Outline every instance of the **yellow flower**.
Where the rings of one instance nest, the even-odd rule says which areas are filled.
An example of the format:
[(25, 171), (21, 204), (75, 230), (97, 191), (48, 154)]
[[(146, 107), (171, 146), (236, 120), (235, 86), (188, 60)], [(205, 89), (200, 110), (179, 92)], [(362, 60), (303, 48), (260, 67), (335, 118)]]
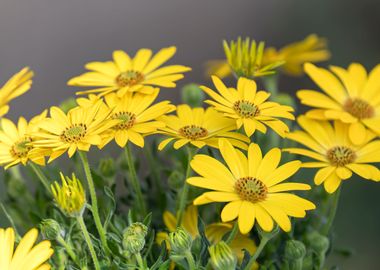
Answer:
[(30, 68), (26, 67), (9, 79), (3, 86), (0, 90), (0, 117), (4, 116), (9, 110), (9, 102), (14, 99), (23, 94), (29, 90), (32, 84), (31, 78), (33, 77), (33, 72), (28, 69)]
[(212, 190), (204, 193), (193, 201), (197, 205), (215, 202), (228, 202), (222, 210), (221, 217), (223, 222), (229, 222), (237, 218), (240, 231), (243, 235), (250, 232), (256, 220), (262, 229), (269, 232), (273, 229), (274, 221), (285, 231), (290, 231), (291, 227), (289, 216), (296, 217), (304, 217), (306, 214), (305, 210), (315, 209), (315, 204), (296, 195), (283, 191), (310, 190), (310, 185), (298, 183), (280, 183), (297, 172), (301, 165), (301, 161), (292, 161), (278, 167), (281, 157), (281, 150), (273, 147), (263, 158), (259, 146), (253, 143), (248, 146), (248, 157), (238, 150), (233, 148), (232, 144), (225, 139), (221, 139), (218, 144), (222, 156), (227, 164), (228, 168), (216, 159), (205, 155), (196, 155), (191, 162), (191, 168), (201, 176), (188, 178), (186, 182), (191, 185)]
[(5, 169), (20, 163), (26, 165), (29, 160), (42, 166), (45, 165), (45, 153), (43, 151), (34, 149), (33, 145), (31, 144), (35, 139), (32, 134), (39, 130), (38, 124), (46, 117), (46, 111), (35, 117), (28, 123), (25, 118), (21, 117), (19, 118), (17, 126), (10, 120), (5, 118), (1, 119), (0, 142), (0, 165), (5, 165)]
[(176, 139), (176, 141), (173, 148), (178, 149), (189, 143), (199, 148), (201, 148), (206, 145), (217, 148), (219, 138), (227, 138), (234, 145), (240, 148), (247, 149), (246, 143), (249, 142), (249, 138), (241, 134), (232, 131), (236, 130), (236, 125), (234, 120), (225, 117), (212, 108), (205, 109), (201, 108), (191, 108), (186, 104), (177, 106), (177, 115), (164, 115), (158, 119), (166, 124), (166, 128), (160, 128), (158, 132), (171, 137), (162, 141), (159, 145), (159, 150), (165, 148), (167, 144)]
[(163, 101), (156, 104), (152, 105), (159, 93), (159, 89), (157, 87), (151, 95), (147, 95), (139, 93), (128, 93), (122, 97), (119, 98), (116, 94), (112, 93), (106, 96), (105, 99), (108, 106), (113, 109), (110, 117), (118, 123), (102, 135), (103, 141), (100, 147), (102, 147), (114, 139), (117, 144), (121, 147), (124, 147), (129, 141), (138, 146), (144, 147), (144, 136), (149, 135), (157, 131), (157, 128), (161, 128), (165, 126), (163, 122), (154, 120), (157, 118), (167, 113), (175, 110), (175, 106), (168, 101)]
[(242, 76), (251, 78), (265, 76), (275, 74), (275, 69), (285, 63), (282, 61), (275, 61), (269, 64), (264, 64), (263, 61), (264, 46), (264, 42), (261, 42), (257, 45), (255, 40), (251, 40), (247, 37), (243, 42), (240, 37), (235, 41), (230, 41), (230, 44), (226, 41), (223, 42), (224, 49), (227, 61), (230, 67), (238, 78)]
[(148, 49), (140, 49), (133, 59), (125, 52), (120, 50), (113, 52), (113, 61), (101, 62), (92, 62), (85, 65), (86, 69), (91, 71), (71, 79), (68, 84), (73, 86), (88, 87), (95, 87), (95, 89), (87, 90), (77, 94), (97, 93), (103, 96), (111, 92), (117, 91), (118, 95), (121, 96), (128, 92), (135, 92), (137, 91), (148, 94), (152, 93), (154, 89), (152, 86), (166, 87), (171, 88), (176, 86), (176, 81), (184, 77), (182, 73), (192, 70), (191, 68), (179, 65), (173, 65), (160, 67), (173, 56), (177, 50), (175, 46), (162, 49), (152, 57), (152, 51)]
[(327, 43), (325, 39), (321, 38), (314, 34), (311, 34), (301, 41), (296, 42), (289, 44), (278, 50), (272, 47), (268, 48), (264, 51), (263, 62), (266, 65), (280, 61), (284, 61), (285, 63), (281, 68), (286, 74), (294, 76), (298, 76), (303, 74), (303, 64), (307, 62), (314, 62), (314, 63), (328, 60), (330, 57), (330, 53), (327, 48)]
[[(244, 235), (238, 232), (235, 238), (230, 244), (230, 246), (241, 263), (244, 256), (243, 248), (245, 249), (252, 255), (256, 250), (256, 245), (254, 240), (250, 239), (248, 235)], [(182, 222), (181, 227), (185, 229), (192, 237), (194, 239), (199, 236), (198, 225), (198, 211), (196, 206), (191, 205), (186, 208)], [(233, 226), (231, 223), (214, 223), (206, 226), (205, 231), (206, 237), (211, 243), (215, 244), (221, 241), (224, 235), (228, 233), (232, 230)], [(177, 218), (170, 212), (166, 210), (163, 215), (163, 221), (169, 232), (174, 232), (176, 229)], [(161, 232), (157, 234), (156, 240), (158, 244), (165, 240), (168, 245), (168, 234), (165, 232)]]
[(284, 151), (305, 156), (316, 161), (303, 163), (303, 167), (316, 168), (320, 168), (314, 178), (315, 184), (319, 185), (323, 183), (327, 192), (332, 193), (338, 188), (342, 180), (350, 179), (353, 172), (364, 178), (379, 181), (380, 179), (380, 172), (376, 167), (367, 163), (380, 162), (380, 140), (373, 140), (376, 136), (371, 132), (366, 130), (363, 143), (359, 145), (355, 145), (349, 140), (348, 135), (349, 126), (339, 121), (335, 121), (333, 126), (327, 121), (322, 121), (310, 119), (304, 116), (300, 116), (297, 121), (304, 131), (295, 131), (287, 135), (286, 137), (303, 145), (310, 149), (298, 148), (292, 148), (284, 149)]
[(48, 270), (52, 268), (47, 262), (54, 252), (49, 241), (45, 240), (33, 246), (38, 238), (38, 230), (34, 228), (24, 235), (20, 242), (15, 250), (15, 233), (12, 227), (6, 229), (0, 228), (0, 270)]
[(102, 141), (101, 134), (113, 126), (116, 122), (109, 119), (110, 112), (104, 112), (99, 109), (103, 106), (102, 101), (98, 101), (93, 106), (85, 107), (76, 107), (72, 109), (66, 114), (58, 107), (51, 107), (50, 112), (50, 117), (41, 122), (40, 125), (41, 131), (34, 134), (38, 138), (32, 145), (38, 148), (50, 150), (50, 157), (49, 162), (57, 158), (67, 151), (70, 158), (78, 149), (82, 151), (89, 151), (91, 145), (100, 145)]
[(227, 61), (225, 60), (211, 60), (207, 62), (206, 63), (206, 69), (205, 73), (207, 77), (214, 75), (222, 79), (227, 77), (231, 75), (231, 69)]
[(354, 144), (362, 144), (365, 138), (365, 127), (369, 128), (378, 135), (380, 135), (380, 117), (379, 113), (380, 107), (380, 97), (379, 93), (380, 85), (380, 65), (376, 66), (368, 75), (364, 67), (356, 63), (352, 63), (347, 70), (334, 66), (330, 67), (331, 72), (325, 69), (317, 67), (311, 64), (305, 64), (305, 71), (324, 92), (322, 93), (312, 90), (301, 90), (297, 92), (297, 96), (301, 99), (301, 103), (316, 108), (307, 112), (306, 116), (316, 119), (325, 120), (338, 120), (350, 124), (349, 129), (349, 137)]
[(61, 186), (56, 182), (53, 184), (51, 186), (52, 193), (56, 202), (63, 213), (71, 217), (81, 216), (84, 210), (86, 203), (86, 195), (81, 183), (76, 177), (73, 173), (72, 178), (66, 177), (61, 173), (60, 173), (62, 185)]
[(227, 88), (219, 78), (213, 75), (212, 79), (219, 94), (207, 87), (201, 85), (201, 89), (207, 93), (213, 100), (206, 100), (205, 102), (215, 107), (216, 110), (222, 113), (227, 117), (235, 120), (238, 128), (244, 126), (245, 133), (250, 136), (257, 130), (266, 134), (267, 126), (271, 128), (283, 138), (289, 130), (288, 126), (285, 123), (278, 119), (278, 117), (290, 119), (294, 120), (294, 116), (290, 113), (294, 111), (292, 107), (281, 105), (275, 102), (270, 102), (267, 100), (271, 94), (265, 91), (257, 91), (257, 87), (256, 82), (242, 77), (238, 79), (237, 88)]

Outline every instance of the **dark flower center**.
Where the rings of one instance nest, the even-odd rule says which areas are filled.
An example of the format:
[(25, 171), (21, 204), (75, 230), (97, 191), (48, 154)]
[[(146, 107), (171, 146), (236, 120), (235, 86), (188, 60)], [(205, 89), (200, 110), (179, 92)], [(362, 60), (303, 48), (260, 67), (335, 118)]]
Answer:
[(133, 86), (134, 85), (138, 84), (144, 80), (144, 75), (140, 72), (132, 70), (128, 70), (130, 71), (123, 72), (119, 74), (116, 78), (116, 82), (119, 87)]
[(10, 150), (11, 155), (14, 157), (19, 158), (26, 158), (29, 152), (34, 147), (30, 146), (30, 144), (32, 141), (33, 140), (29, 137), (25, 137), (15, 143), (13, 145)]
[(327, 158), (332, 165), (337, 166), (344, 166), (355, 161), (356, 157), (356, 156), (355, 152), (351, 149), (347, 147), (343, 146), (337, 146), (328, 150), (326, 154)]
[(179, 129), (179, 134), (186, 138), (191, 140), (195, 140), (200, 138), (205, 137), (208, 135), (208, 131), (204, 128), (199, 126), (193, 125), (188, 125)]
[(251, 201), (249, 202), (255, 203), (264, 200), (267, 196), (268, 190), (266, 186), (263, 182), (256, 178), (252, 177), (245, 177), (238, 179), (235, 183), (235, 190), (242, 200)]
[(112, 119), (116, 119), (120, 121), (120, 123), (115, 126), (114, 125), (114, 129), (119, 130), (123, 130), (131, 128), (135, 123), (136, 119), (136, 115), (134, 113), (128, 112), (117, 112), (119, 113), (115, 113), (112, 117)]
[(74, 124), (68, 128), (66, 128), (60, 136), (62, 140), (68, 143), (74, 143), (78, 142), (84, 138), (87, 132), (87, 127), (85, 124), (79, 123), (81, 124)]
[(359, 119), (369, 118), (373, 117), (375, 112), (373, 107), (367, 102), (363, 100), (358, 98), (354, 98), (354, 99), (349, 98), (345, 103), (343, 107), (345, 111), (349, 113)]
[(237, 114), (244, 118), (250, 118), (259, 115), (260, 112), (257, 106), (251, 102), (244, 100), (239, 100), (234, 103), (233, 108)]

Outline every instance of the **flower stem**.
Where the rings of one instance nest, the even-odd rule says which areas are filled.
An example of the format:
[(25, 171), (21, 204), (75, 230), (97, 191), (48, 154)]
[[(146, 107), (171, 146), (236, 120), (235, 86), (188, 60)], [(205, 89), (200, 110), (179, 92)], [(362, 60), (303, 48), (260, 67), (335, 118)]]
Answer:
[(106, 238), (106, 233), (102, 225), (99, 214), (96, 192), (91, 172), (90, 167), (88, 160), (87, 155), (85, 152), (79, 151), (79, 154), (87, 180), (88, 186), (90, 192), (91, 202), (91, 209), (95, 224), (99, 234), (101, 241), (102, 244), (106, 251), (107, 253), (109, 250)]
[(230, 244), (235, 238), (237, 234), (238, 230), (238, 222), (237, 220), (234, 224), (234, 225), (231, 232), (225, 242), (228, 244)]
[(251, 257), (248, 263), (244, 269), (245, 270), (251, 270), (254, 264), (260, 255), (266, 245), (271, 238), (271, 237), (262, 236), (260, 243), (257, 249), (256, 250), (255, 254)]
[(138, 253), (135, 254), (135, 257), (137, 261), (139, 268), (137, 269), (144, 270), (145, 268), (145, 266), (141, 255), (139, 251)]
[(147, 213), (146, 205), (143, 196), (139, 180), (136, 171), (133, 159), (131, 150), (129, 146), (129, 143), (125, 148), (125, 155), (129, 170), (130, 174), (131, 183), (136, 194), (136, 202), (138, 209), (140, 212), (142, 217), (145, 217)]
[(330, 210), (327, 223), (322, 230), (322, 234), (326, 236), (328, 235), (330, 231), (335, 218), (338, 206), (341, 190), (341, 186), (340, 186), (333, 196), (333, 200), (332, 205), (330, 208)]
[(182, 220), (186, 205), (189, 190), (189, 186), (186, 181), (190, 176), (191, 170), (191, 168), (190, 163), (195, 153), (190, 147), (187, 147), (187, 156), (188, 154), (187, 166), (184, 183), (183, 186), (182, 190), (180, 193), (178, 198), (179, 200), (177, 215), (177, 221), (176, 226), (179, 227), (181, 226)]
[(65, 241), (63, 237), (59, 235), (56, 240), (60, 244), (66, 249), (66, 251), (70, 257), (77, 265), (78, 266), (80, 266), (80, 264), (71, 246)]
[(94, 247), (92, 243), (88, 232), (82, 216), (76, 217), (79, 224), (83, 234), (86, 242), (90, 251), (91, 256), (96, 270), (100, 270), (101, 269), (99, 263)]
[(51, 195), (51, 190), (50, 186), (49, 181), (39, 166), (31, 162), (29, 162), (29, 165), (37, 176), (41, 182), (44, 186), (47, 191), (48, 191), (49, 195)]
[(186, 259), (187, 262), (189, 266), (189, 270), (195, 270), (196, 268), (196, 266), (194, 258), (190, 251), (187, 251), (185, 255)]

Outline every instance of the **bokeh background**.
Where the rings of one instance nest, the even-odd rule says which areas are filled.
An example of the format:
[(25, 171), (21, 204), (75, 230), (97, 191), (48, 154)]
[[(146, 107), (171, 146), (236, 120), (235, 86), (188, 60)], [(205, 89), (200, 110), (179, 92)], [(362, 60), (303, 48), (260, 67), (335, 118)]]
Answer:
[[(240, 35), (266, 41), (267, 45), (281, 46), (290, 42), (300, 40), (310, 33), (316, 33), (327, 38), (332, 55), (331, 64), (347, 66), (350, 62), (357, 61), (370, 68), (380, 62), (380, 37), (379, 33), (380, 1), (374, 0), (321, 0), (317, 1), (277, 0), (211, 0), (205, 1), (153, 0), (68, 0), (62, 1), (40, 0), (0, 0), (0, 81), (4, 82), (8, 77), (26, 65), (30, 66), (36, 73), (32, 90), (13, 102), (9, 117), (15, 119), (20, 115), (31, 116), (40, 112), (46, 107), (58, 104), (66, 98), (74, 95), (75, 89), (65, 86), (68, 79), (83, 72), (84, 63), (95, 60), (109, 60), (114, 49), (122, 49), (134, 53), (138, 48), (147, 47), (156, 50), (169, 45), (176, 45), (179, 51), (172, 62), (190, 66), (194, 69), (178, 86), (191, 82), (210, 84), (204, 74), (204, 64), (207, 60), (223, 58), (221, 43), (223, 39), (235, 38)], [(336, 223), (336, 243), (337, 247), (350, 248), (355, 254), (347, 259), (336, 255), (330, 262), (330, 266), (338, 262), (342, 269), (379, 269), (380, 239), (380, 184), (364, 181), (355, 180), (345, 183)], [(281, 79), (281, 90), (292, 93), (311, 84), (307, 77), (294, 80)], [(179, 90), (168, 89), (162, 91), (164, 97), (178, 102)]]

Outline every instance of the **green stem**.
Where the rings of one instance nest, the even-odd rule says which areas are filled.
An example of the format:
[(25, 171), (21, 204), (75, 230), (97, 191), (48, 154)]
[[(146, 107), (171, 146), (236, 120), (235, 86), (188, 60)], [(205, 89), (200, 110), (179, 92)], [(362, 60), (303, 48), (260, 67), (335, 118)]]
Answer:
[(188, 263), (189, 267), (190, 270), (195, 270), (196, 268), (196, 264), (193, 256), (190, 251), (187, 251), (185, 255), (187, 263)]
[(237, 234), (238, 230), (238, 223), (237, 220), (234, 224), (234, 225), (231, 232), (228, 237), (226, 241), (224, 241), (228, 244), (230, 244), (235, 238)]
[(177, 215), (177, 221), (176, 226), (179, 227), (181, 226), (182, 222), (183, 215), (185, 210), (189, 190), (189, 186), (186, 181), (190, 176), (191, 172), (191, 168), (190, 163), (195, 153), (194, 152), (190, 147), (187, 147), (188, 160), (187, 161), (187, 166), (184, 183), (182, 190), (179, 194), (179, 198), (178, 196), (179, 201)]
[(335, 218), (338, 206), (341, 191), (341, 187), (339, 187), (337, 191), (335, 193), (333, 197), (333, 201), (330, 210), (327, 223), (322, 230), (322, 234), (326, 236), (328, 235), (330, 231)]
[(276, 75), (270, 75), (272, 76), (267, 76), (263, 77), (263, 83), (266, 89), (265, 90), (271, 93), (271, 96), (273, 100), (277, 95), (279, 91), (278, 88), (278, 76)]
[(48, 192), (51, 196), (51, 188), (49, 182), (49, 181), (43, 172), (40, 167), (32, 162), (28, 162), (29, 165), (37, 176)]
[(79, 154), (83, 167), (86, 177), (89, 190), (91, 199), (91, 209), (95, 224), (100, 237), (101, 242), (106, 251), (108, 252), (109, 250), (106, 238), (106, 233), (101, 222), (99, 214), (98, 204), (95, 187), (91, 172), (90, 167), (88, 160), (87, 155), (85, 152), (79, 151)]
[(255, 254), (251, 257), (247, 265), (244, 269), (245, 270), (251, 270), (254, 264), (260, 255), (266, 245), (271, 238), (265, 237), (263, 237), (257, 249), (256, 250)]
[(77, 265), (78, 266), (80, 266), (80, 264), (77, 258), (75, 253), (70, 245), (64, 240), (62, 236), (59, 235), (56, 240), (60, 244), (66, 249), (66, 251), (70, 257)]
[(156, 163), (152, 152), (151, 145), (148, 146), (144, 148), (151, 171), (152, 178), (154, 181), (157, 187), (158, 192), (161, 194), (163, 193), (163, 190), (159, 176), (160, 176), (160, 173), (158, 169), (159, 167)]
[(135, 254), (135, 257), (137, 261), (139, 268), (139, 270), (144, 270), (145, 268), (145, 266), (141, 255), (139, 251), (138, 253)]
[(96, 270), (100, 270), (101, 269), (99, 263), (94, 247), (92, 243), (88, 232), (82, 216), (76, 217), (79, 224), (83, 234), (86, 242), (90, 251), (91, 256)]
[(129, 143), (125, 148), (125, 155), (129, 170), (130, 175), (131, 183), (136, 194), (136, 203), (137, 207), (140, 212), (142, 217), (145, 217), (147, 214), (147, 210), (145, 202), (140, 185), (134, 163), (131, 150), (129, 146)]

